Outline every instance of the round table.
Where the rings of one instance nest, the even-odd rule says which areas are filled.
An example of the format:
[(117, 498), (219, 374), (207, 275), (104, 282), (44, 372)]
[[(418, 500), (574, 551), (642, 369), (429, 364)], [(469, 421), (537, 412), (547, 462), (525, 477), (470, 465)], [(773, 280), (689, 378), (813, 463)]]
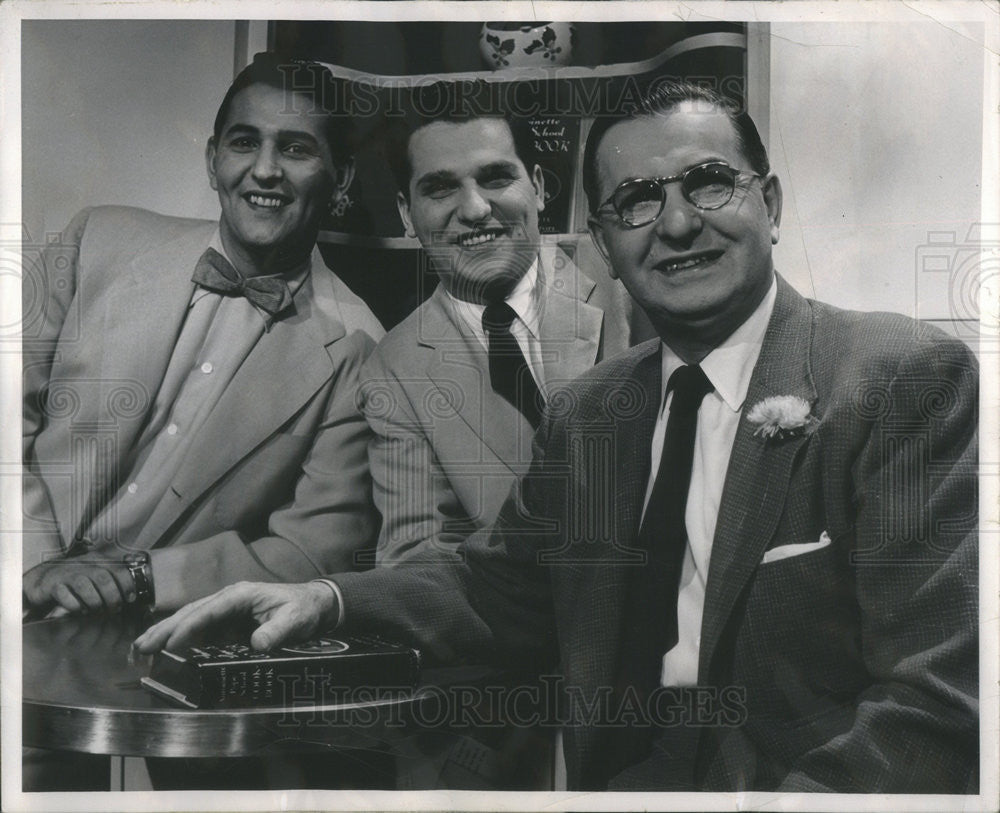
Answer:
[(120, 615), (65, 617), (34, 622), (23, 625), (23, 745), (96, 754), (166, 757), (222, 757), (258, 754), (263, 750), (290, 750), (368, 747), (393, 740), (406, 728), (409, 708), (420, 692), (364, 703), (311, 707), (196, 710), (175, 707), (142, 687), (139, 680), (149, 673), (150, 657), (130, 661), (130, 644), (145, 625)]

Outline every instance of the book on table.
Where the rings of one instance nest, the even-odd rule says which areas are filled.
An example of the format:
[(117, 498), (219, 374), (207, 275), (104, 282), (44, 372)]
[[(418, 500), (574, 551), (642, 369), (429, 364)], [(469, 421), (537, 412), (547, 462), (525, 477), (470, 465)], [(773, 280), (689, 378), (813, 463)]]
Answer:
[(361, 636), (339, 637), (327, 636), (261, 654), (242, 643), (194, 646), (176, 652), (164, 650), (154, 656), (150, 675), (141, 679), (143, 687), (176, 704), (188, 708), (209, 709), (307, 705), (314, 706), (371, 701), (412, 691), (419, 681), (420, 653), (414, 649), (374, 637)]

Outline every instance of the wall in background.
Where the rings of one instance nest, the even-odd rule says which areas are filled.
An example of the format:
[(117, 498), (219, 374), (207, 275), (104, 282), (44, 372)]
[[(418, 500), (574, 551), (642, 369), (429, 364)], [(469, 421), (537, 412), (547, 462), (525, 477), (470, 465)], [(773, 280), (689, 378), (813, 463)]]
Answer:
[(85, 206), (110, 203), (137, 206), (168, 214), (210, 218), (218, 217), (217, 198), (207, 183), (203, 155), (218, 106), (232, 77), (236, 27), (233, 21), (78, 21), (27, 20), (22, 23), (22, 109), (23, 223), (34, 241), (62, 230), (76, 212)]
[[(883, 23), (773, 23), (770, 28), (769, 139), (773, 165), (784, 183), (785, 207), (776, 266), (800, 291), (848, 308), (897, 310), (936, 320), (968, 317), (968, 282), (946, 271), (927, 272), (924, 258), (929, 240), (943, 241), (943, 256), (959, 257), (980, 211), (983, 51), (981, 26), (916, 21)], [(33, 240), (61, 230), (80, 207), (103, 203), (131, 204), (171, 214), (215, 218), (219, 208), (204, 174), (203, 152), (214, 114), (232, 74), (238, 27), (233, 21), (132, 21), (25, 21), (22, 28), (24, 221)], [(262, 24), (254, 23), (250, 39), (261, 40)]]
[(932, 270), (946, 261), (928, 261), (928, 256), (954, 257), (953, 268), (961, 264), (969, 230), (980, 219), (984, 57), (982, 26), (927, 21), (871, 24), (853, 23), (775, 23), (771, 25), (770, 148), (773, 166), (784, 184), (784, 215), (775, 265), (802, 293), (849, 308), (898, 311), (932, 320), (968, 317), (969, 274)]

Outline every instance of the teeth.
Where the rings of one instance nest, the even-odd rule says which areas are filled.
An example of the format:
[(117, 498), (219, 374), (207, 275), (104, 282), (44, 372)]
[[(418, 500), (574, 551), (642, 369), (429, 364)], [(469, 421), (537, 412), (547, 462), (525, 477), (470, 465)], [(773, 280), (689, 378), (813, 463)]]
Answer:
[(277, 198), (267, 197), (250, 193), (249, 198), (250, 203), (254, 205), (275, 208), (279, 207), (283, 205), (281, 200)]
[(474, 246), (494, 241), (498, 235), (492, 231), (488, 233), (482, 233), (468, 237), (464, 237), (459, 240), (459, 244), (463, 246)]
[(708, 259), (707, 257), (701, 256), (684, 261), (668, 264), (662, 267), (667, 271), (675, 271), (693, 267), (702, 263)]

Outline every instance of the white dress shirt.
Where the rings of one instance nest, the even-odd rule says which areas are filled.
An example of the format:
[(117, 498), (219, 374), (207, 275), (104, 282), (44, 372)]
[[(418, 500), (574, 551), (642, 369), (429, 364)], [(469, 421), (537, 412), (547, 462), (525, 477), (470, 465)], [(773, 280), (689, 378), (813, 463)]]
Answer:
[[(753, 314), (729, 337), (699, 363), (714, 388), (703, 400), (698, 411), (693, 462), (685, 515), (688, 538), (681, 574), (677, 608), (679, 641), (663, 658), (661, 684), (665, 686), (696, 686), (703, 611), (712, 545), (729, 460), (753, 369), (757, 361), (776, 297), (776, 281), (772, 281), (771, 288)], [(661, 344), (662, 379), (661, 407), (651, 442), (651, 469), (643, 510), (648, 504), (660, 463), (672, 395), (665, 393), (671, 374), (684, 363), (670, 348)]]
[[(535, 382), (544, 396), (544, 376), (541, 347), (539, 337), (540, 311), (540, 286), (538, 282), (538, 260), (537, 257), (505, 301), (518, 316), (511, 324), (511, 332), (523, 353)], [(482, 318), (485, 306), (456, 298), (446, 291), (449, 300), (459, 318), (488, 352), (488, 340), (482, 324)]]

